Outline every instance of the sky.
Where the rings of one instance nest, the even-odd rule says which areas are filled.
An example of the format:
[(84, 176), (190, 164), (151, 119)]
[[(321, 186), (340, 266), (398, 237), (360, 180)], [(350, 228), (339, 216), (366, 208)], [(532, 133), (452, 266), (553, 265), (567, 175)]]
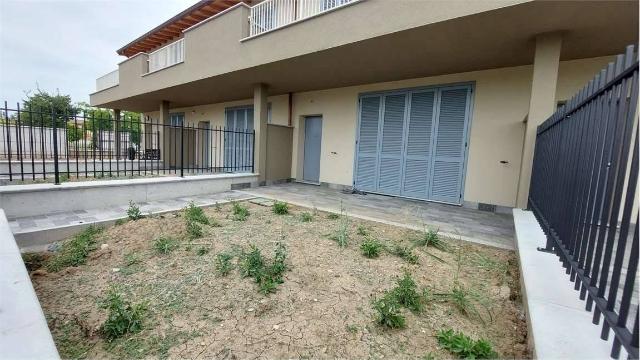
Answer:
[(192, 5), (197, 0), (0, 0), (0, 104), (6, 101), (14, 106), (25, 98), (25, 91), (39, 89), (71, 96), (73, 102), (89, 102), (89, 94), (95, 91), (95, 79), (117, 68), (117, 64), (126, 58), (116, 54), (116, 50)]

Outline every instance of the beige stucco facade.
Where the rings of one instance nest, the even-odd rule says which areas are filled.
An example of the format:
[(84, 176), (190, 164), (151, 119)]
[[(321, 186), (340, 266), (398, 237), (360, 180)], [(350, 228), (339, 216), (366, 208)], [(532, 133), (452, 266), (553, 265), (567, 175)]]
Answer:
[[(517, 0), (461, 1), (359, 0), (335, 10), (256, 36), (250, 36), (250, 7), (239, 4), (183, 31), (180, 38), (184, 43), (184, 61), (148, 74), (148, 54), (141, 53), (119, 63), (119, 84), (90, 95), (92, 105), (142, 112), (165, 125), (170, 113), (182, 112), (189, 127), (204, 121), (211, 127), (224, 127), (226, 107), (254, 106), (255, 172), (260, 173), (260, 181), (269, 181), (281, 176), (301, 179), (304, 160), (305, 116), (322, 116), (322, 136), (320, 149), (319, 182), (353, 187), (359, 96), (364, 93), (455, 84), (472, 84), (462, 200), (470, 204), (484, 203), (509, 207), (526, 207), (537, 125), (554, 112), (558, 103), (568, 99), (629, 44), (637, 42), (638, 3), (633, 1), (562, 2)], [(277, 159), (270, 158), (269, 153), (278, 153)], [(273, 129), (270, 140), (268, 121)]]
[[(358, 104), (358, 96), (363, 93), (406, 88), (459, 83), (473, 83), (474, 87), (468, 155), (464, 188), (464, 200), (468, 202), (492, 204), (511, 207), (516, 206), (527, 116), (529, 112), (533, 73), (533, 65), (527, 65), (438, 76), (298, 93), (292, 93), (292, 117), (293, 135), (290, 166), (292, 178), (301, 178), (303, 155), (304, 130), (302, 120), (305, 116), (322, 115), (323, 122), (320, 170), (320, 182), (349, 186), (353, 186), (353, 176)], [(558, 72), (554, 103), (568, 99), (613, 58), (609, 56), (560, 62)], [(172, 108), (170, 112), (184, 112), (187, 125), (195, 126), (201, 121), (209, 121), (212, 127), (224, 127), (225, 108), (254, 104), (252, 99), (248, 98), (243, 100), (183, 108)], [(288, 126), (288, 95), (268, 96), (271, 110), (271, 123)], [(158, 112), (146, 113), (155, 120), (160, 116)]]

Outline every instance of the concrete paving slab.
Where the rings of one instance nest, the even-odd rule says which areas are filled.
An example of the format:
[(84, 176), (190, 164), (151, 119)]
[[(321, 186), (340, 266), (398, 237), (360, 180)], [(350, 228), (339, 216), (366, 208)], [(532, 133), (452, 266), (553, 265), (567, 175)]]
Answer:
[(513, 240), (514, 232), (512, 216), (507, 214), (499, 214), (470, 209), (457, 206), (380, 195), (370, 194), (365, 195), (346, 193), (323, 187), (313, 185), (297, 183), (289, 183), (248, 189), (240, 191), (253, 196), (283, 201), (296, 205), (331, 212), (339, 213), (342, 206), (349, 216), (422, 231), (425, 227), (437, 229), (444, 235), (472, 242), (513, 250), (514, 246)]

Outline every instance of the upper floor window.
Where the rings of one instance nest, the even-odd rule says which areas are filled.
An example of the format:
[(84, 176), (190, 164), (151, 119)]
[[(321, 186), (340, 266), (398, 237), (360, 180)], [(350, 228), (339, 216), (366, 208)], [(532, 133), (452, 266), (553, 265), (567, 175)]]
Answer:
[(170, 115), (170, 125), (176, 127), (180, 127), (184, 125), (184, 117), (185, 117), (184, 113), (173, 113), (171, 114)]

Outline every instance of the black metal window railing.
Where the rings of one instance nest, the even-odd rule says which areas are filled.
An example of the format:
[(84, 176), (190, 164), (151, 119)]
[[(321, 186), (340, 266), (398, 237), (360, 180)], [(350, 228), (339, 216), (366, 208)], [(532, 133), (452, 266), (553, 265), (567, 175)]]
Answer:
[(547, 250), (556, 252), (582, 300), (586, 299), (586, 309), (593, 312), (593, 324), (602, 324), (601, 338), (607, 340), (612, 330), (614, 335), (611, 357), (619, 358), (623, 348), (629, 358), (638, 359), (638, 193), (638, 50), (629, 45), (625, 54), (617, 56), (616, 61), (603, 70), (559, 110), (538, 127), (535, 148), (529, 201), (529, 205), (547, 235)]
[(208, 122), (201, 122), (196, 126), (189, 124), (163, 124), (149, 117), (129, 116), (114, 117), (106, 111), (90, 112), (67, 112), (43, 109), (8, 108), (6, 101), (0, 111), (0, 184), (25, 183), (44, 180), (59, 183), (66, 180), (86, 178), (110, 178), (147, 176), (213, 174), (218, 173), (254, 172), (254, 144), (255, 134), (253, 129), (232, 129), (221, 127), (210, 127)]

